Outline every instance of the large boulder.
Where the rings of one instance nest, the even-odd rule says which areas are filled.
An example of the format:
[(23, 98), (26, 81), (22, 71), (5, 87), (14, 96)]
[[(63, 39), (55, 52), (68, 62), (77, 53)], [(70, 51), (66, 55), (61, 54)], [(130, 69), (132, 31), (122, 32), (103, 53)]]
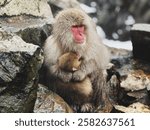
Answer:
[(132, 27), (131, 32), (131, 37), (133, 48), (133, 55), (136, 59), (137, 58), (150, 61), (150, 24), (136, 24)]
[(10, 16), (21, 15), (19, 14), (31, 15), (35, 17), (43, 17), (47, 18), (51, 17), (51, 13), (49, 5), (47, 4), (47, 0), (1, 0), (0, 3), (0, 15)]
[(79, 8), (80, 6), (78, 1), (76, 0), (48, 0), (49, 3), (54, 5), (60, 8), (64, 9), (68, 8), (72, 8), (76, 7)]
[(60, 96), (53, 92), (49, 90), (48, 89), (47, 87), (41, 84), (38, 84), (37, 98), (35, 103), (34, 110), (35, 113), (73, 113), (73, 111), (69, 106)]
[(41, 66), (43, 61), (42, 50), (37, 45), (29, 44), (25, 42), (19, 37), (10, 33), (5, 32), (4, 30), (0, 29), (0, 112), (32, 112), (36, 98), (37, 85), (38, 77), (38, 70), (39, 70)]
[(25, 42), (31, 43), (42, 46), (47, 37), (51, 34), (51, 24), (53, 20), (53, 17), (50, 6), (49, 5), (47, 2), (47, 0), (29, 0), (31, 1), (23, 0), (12, 0), (14, 1), (6, 0), (2, 0), (0, 4), (0, 26), (6, 31), (15, 33), (21, 37)]

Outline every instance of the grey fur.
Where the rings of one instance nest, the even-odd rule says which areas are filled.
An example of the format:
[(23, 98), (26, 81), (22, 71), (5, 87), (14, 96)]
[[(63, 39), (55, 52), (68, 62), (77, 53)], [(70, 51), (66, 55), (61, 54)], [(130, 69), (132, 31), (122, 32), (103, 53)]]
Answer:
[[(56, 16), (55, 21), (53, 25), (53, 30), (52, 34), (46, 41), (44, 47), (45, 65), (48, 69), (50, 76), (55, 78), (56, 80), (59, 79), (63, 81), (64, 82), (69, 82), (72, 80), (77, 81), (81, 81), (87, 76), (92, 76), (90, 81), (93, 81), (93, 88), (96, 93), (91, 97), (97, 97), (95, 96), (101, 94), (101, 90), (105, 89), (104, 87), (105, 81), (102, 71), (106, 68), (109, 62), (109, 58), (110, 56), (108, 51), (106, 47), (103, 45), (101, 40), (96, 31), (96, 26), (92, 20), (84, 11), (77, 9), (67, 9), (63, 11), (62, 11)], [(83, 59), (80, 70), (77, 71), (73, 73), (65, 72), (58, 67), (57, 62), (59, 57), (63, 54), (72, 51), (78, 53)], [(85, 25), (86, 29), (86, 40), (84, 44), (78, 45), (74, 43), (72, 35), (70, 30), (72, 25), (81, 25), (81, 24)], [(82, 103), (78, 103), (76, 104), (83, 105), (83, 103)], [(94, 73), (98, 75), (100, 76), (98, 76), (94, 75)], [(97, 81), (96, 78), (100, 78)], [(100, 83), (94, 83), (96, 82), (102, 82)], [(74, 103), (70, 104), (74, 106)], [(72, 96), (71, 92), (69, 95)], [(61, 92), (64, 89), (62, 88)]]

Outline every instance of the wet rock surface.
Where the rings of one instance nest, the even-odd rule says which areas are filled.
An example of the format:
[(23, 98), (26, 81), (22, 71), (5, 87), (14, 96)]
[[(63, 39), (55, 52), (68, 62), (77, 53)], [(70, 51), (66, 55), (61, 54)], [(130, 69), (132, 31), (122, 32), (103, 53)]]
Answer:
[(0, 27), (4, 29), (4, 30), (8, 32), (12, 32), (20, 36), (25, 42), (34, 44), (42, 46), (47, 37), (51, 34), (51, 24), (53, 20), (53, 16), (51, 10), (51, 9), (46, 0), (32, 0), (27, 2), (26, 0), (15, 0), (11, 1), (7, 0), (2, 0), (2, 2), (0, 6)]
[(0, 25), (2, 29), (8, 32), (12, 32), (18, 35), (26, 42), (31, 43), (33, 44), (42, 46), (47, 37), (51, 34), (51, 25), (53, 18), (52, 16), (50, 19), (45, 19), (39, 18), (23, 15), (19, 16), (7, 17), (0, 17)]
[(150, 113), (150, 107), (141, 103), (137, 102), (135, 103), (134, 103), (130, 105), (127, 107), (122, 106), (118, 105), (114, 106), (116, 107), (114, 108), (118, 110), (118, 112), (127, 113)]
[(49, 90), (48, 89), (46, 86), (39, 84), (38, 86), (37, 97), (34, 108), (34, 112), (37, 113), (72, 113), (73, 111), (62, 98), (55, 93)]
[(42, 64), (43, 60), (42, 52), (40, 48), (38, 46), (26, 43), (19, 37), (10, 33), (8, 33), (0, 29), (0, 112), (32, 112), (36, 98), (37, 85), (38, 77), (38, 71), (40, 68)]
[(119, 90), (120, 94), (121, 93), (118, 103), (119, 105), (128, 106), (132, 104), (132, 103), (139, 102), (141, 103), (149, 106), (150, 104), (150, 97), (147, 89), (150, 85), (150, 77), (149, 79), (150, 74), (149, 67), (150, 63), (145, 61), (134, 59), (131, 51), (116, 49), (115, 50), (111, 49), (112, 55), (113, 53), (112, 61), (111, 61), (115, 66), (116, 71), (118, 71), (120, 75), (120, 83), (121, 91)]
[(54, 5), (58, 7), (63, 9), (70, 8), (79, 8), (80, 6), (78, 1), (76, 0), (49, 0), (47, 1), (51, 4), (49, 5)]
[(51, 17), (52, 14), (50, 8), (47, 3), (47, 0), (32, 0), (28, 1), (24, 0), (1, 0), (0, 5), (0, 15), (3, 16), (1, 15), (8, 16), (15, 16), (24, 14), (33, 16), (38, 17), (43, 17), (47, 18)]

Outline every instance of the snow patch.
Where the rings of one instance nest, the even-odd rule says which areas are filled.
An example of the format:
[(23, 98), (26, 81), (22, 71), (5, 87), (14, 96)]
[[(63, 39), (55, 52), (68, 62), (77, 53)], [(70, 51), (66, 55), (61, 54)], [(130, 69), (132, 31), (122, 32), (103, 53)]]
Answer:
[(133, 30), (145, 31), (150, 32), (150, 24), (136, 24), (132, 27), (132, 31)]
[(96, 7), (97, 3), (93, 1), (89, 4), (93, 7)]
[(87, 13), (96, 13), (97, 9), (96, 11), (96, 8), (92, 7), (90, 7), (84, 4), (80, 4), (80, 7)]
[(126, 20), (125, 23), (125, 25), (133, 25), (135, 22), (135, 18), (134, 20), (133, 16), (129, 15)]
[(129, 41), (121, 42), (123, 41), (113, 40), (104, 39), (102, 40), (104, 44), (110, 47), (112, 47), (120, 49), (132, 50), (133, 48), (132, 49), (132, 45), (131, 41)]
[(119, 38), (118, 34), (114, 32), (113, 34), (112, 32), (112, 37), (115, 39), (119, 39)]
[(103, 29), (99, 26), (97, 26), (96, 29), (99, 36), (103, 39), (107, 38), (106, 37), (106, 35)]
[(120, 49), (132, 50), (132, 45), (131, 41), (127, 41), (123, 42), (118, 40), (112, 40), (106, 39), (106, 35), (102, 28), (99, 26), (96, 27), (98, 35), (101, 37), (104, 44), (110, 47), (112, 47)]

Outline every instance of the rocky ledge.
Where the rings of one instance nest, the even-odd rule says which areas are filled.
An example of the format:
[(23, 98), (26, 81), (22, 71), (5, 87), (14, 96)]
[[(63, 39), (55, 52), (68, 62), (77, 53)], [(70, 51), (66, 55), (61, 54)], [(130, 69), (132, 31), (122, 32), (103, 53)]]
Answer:
[(31, 44), (26, 43), (19, 37), (13, 34), (9, 33), (6, 32), (1, 29), (0, 30), (0, 112), (32, 112), (36, 98), (38, 75), (38, 71), (40, 68), (43, 62), (42, 50), (38, 46)]

